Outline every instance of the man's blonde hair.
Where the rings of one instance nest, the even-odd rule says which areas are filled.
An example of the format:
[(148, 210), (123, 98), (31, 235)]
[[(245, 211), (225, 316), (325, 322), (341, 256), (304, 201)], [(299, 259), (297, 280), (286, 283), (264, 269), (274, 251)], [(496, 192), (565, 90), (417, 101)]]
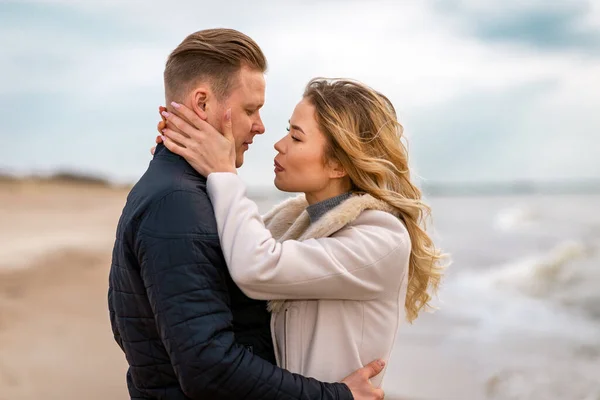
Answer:
[(167, 100), (178, 100), (200, 81), (206, 81), (210, 83), (213, 90), (218, 98), (222, 99), (228, 96), (240, 69), (244, 66), (264, 73), (267, 69), (267, 61), (261, 49), (255, 41), (241, 32), (231, 29), (218, 28), (204, 30), (193, 33), (186, 37), (176, 49), (169, 55), (164, 72), (165, 93)]

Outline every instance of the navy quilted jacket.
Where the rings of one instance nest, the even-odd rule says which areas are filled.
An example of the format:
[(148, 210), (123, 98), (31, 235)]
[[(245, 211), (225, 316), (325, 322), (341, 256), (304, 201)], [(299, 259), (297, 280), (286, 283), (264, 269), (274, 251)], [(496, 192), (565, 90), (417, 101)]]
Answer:
[(347, 385), (337, 383), (324, 383), (283, 370), (275, 366), (269, 327), (269, 316), (264, 302), (248, 299), (232, 282), (221, 252), (214, 215), (206, 191), (206, 179), (197, 174), (185, 160), (159, 145), (147, 171), (130, 193), (118, 225), (109, 282), (108, 298), (111, 323), (115, 339), (124, 352), (128, 362), (127, 383), (131, 399), (262, 399), (353, 399)]

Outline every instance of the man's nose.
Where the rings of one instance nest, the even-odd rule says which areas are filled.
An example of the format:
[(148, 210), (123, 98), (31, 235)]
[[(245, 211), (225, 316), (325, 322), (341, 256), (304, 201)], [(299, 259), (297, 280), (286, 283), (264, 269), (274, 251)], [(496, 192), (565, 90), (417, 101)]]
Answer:
[(255, 126), (254, 133), (257, 134), (262, 134), (265, 132), (265, 128), (261, 118), (259, 115), (257, 122), (256, 121)]

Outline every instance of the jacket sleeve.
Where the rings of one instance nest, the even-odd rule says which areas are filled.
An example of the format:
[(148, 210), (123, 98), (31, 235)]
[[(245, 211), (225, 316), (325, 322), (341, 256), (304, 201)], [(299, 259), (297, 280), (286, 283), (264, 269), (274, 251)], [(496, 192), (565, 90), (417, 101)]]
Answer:
[(176, 192), (165, 197), (149, 211), (141, 222), (136, 242), (142, 277), (161, 339), (167, 351), (183, 391), (191, 399), (345, 399), (352, 399), (352, 394), (344, 383), (324, 383), (288, 372), (275, 366), (246, 350), (243, 346), (236, 344), (232, 327), (232, 316), (226, 282), (226, 272), (216, 232), (212, 234), (206, 227), (213, 218), (206, 218), (206, 212), (212, 213), (208, 199), (197, 201), (198, 193)]
[(123, 344), (122, 338), (116, 322), (116, 316), (115, 312), (113, 308), (113, 298), (114, 294), (112, 286), (109, 286), (108, 293), (109, 314), (113, 335), (114, 338), (121, 350), (125, 351)]
[(230, 173), (213, 173), (208, 176), (207, 187), (215, 212), (222, 249), (231, 275), (236, 284), (250, 297), (263, 300), (284, 299), (312, 299), (373, 300), (390, 284), (390, 276), (401, 276), (403, 266), (410, 253), (410, 240), (402, 223), (392, 215), (374, 211), (362, 220), (336, 233), (330, 237), (300, 241), (288, 240), (281, 243), (277, 242), (265, 226), (255, 203), (246, 197), (244, 184), (237, 175)]

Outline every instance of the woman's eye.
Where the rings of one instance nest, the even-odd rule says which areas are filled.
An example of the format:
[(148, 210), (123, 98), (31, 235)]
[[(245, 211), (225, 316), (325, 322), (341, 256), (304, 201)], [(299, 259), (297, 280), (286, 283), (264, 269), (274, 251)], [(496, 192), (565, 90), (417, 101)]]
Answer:
[[(300, 140), (295, 137), (296, 136), (290, 135), (293, 141), (300, 142)], [(286, 129), (287, 132), (290, 132), (291, 131), (290, 126), (287, 126)]]

